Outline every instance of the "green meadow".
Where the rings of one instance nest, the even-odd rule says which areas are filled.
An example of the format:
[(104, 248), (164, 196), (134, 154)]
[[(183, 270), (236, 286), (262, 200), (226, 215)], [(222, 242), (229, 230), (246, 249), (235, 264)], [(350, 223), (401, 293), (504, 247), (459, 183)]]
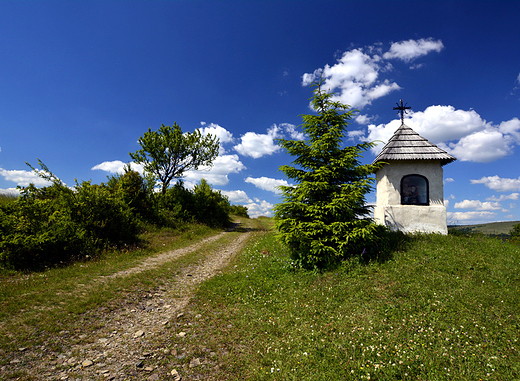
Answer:
[[(177, 336), (178, 329), (166, 330), (160, 341), (175, 353), (185, 353), (186, 357), (165, 356), (163, 363), (168, 369), (177, 368), (184, 380), (199, 379), (218, 380), (520, 380), (520, 247), (518, 243), (480, 235), (420, 235), (403, 238), (396, 251), (383, 261), (346, 260), (334, 270), (315, 272), (296, 269), (272, 230), (259, 231), (223, 273), (200, 285), (184, 314), (186, 337)], [(108, 252), (98, 259), (34, 274), (3, 272), (1, 278), (0, 304), (2, 308), (0, 351), (4, 358), (0, 365), (8, 363), (11, 352), (20, 347), (46, 341), (56, 333), (52, 323), (60, 320), (63, 329), (96, 329), (96, 321), (88, 321), (88, 310), (114, 306), (114, 301), (142, 288), (153, 289), (166, 283), (172, 276), (171, 266), (183, 266), (186, 261), (199, 261), (200, 253), (133, 278), (106, 285), (87, 296), (75, 295), (72, 291), (78, 283), (88, 284), (90, 277), (111, 273), (133, 266), (145, 257), (216, 232), (198, 227), (173, 234), (163, 229), (149, 232), (145, 239), (150, 249), (131, 249), (127, 252)], [(262, 218), (253, 220), (258, 229), (272, 226), (272, 220)], [(192, 357), (198, 357), (212, 366), (189, 367)], [(31, 330), (32, 322), (39, 322), (40, 331)], [(208, 353), (218, 353), (218, 359), (212, 358)]]
[(245, 250), (229, 273), (217, 277), (204, 284), (191, 307), (194, 313), (215, 318), (205, 320), (193, 330), (201, 345), (225, 346), (230, 354), (217, 374), (211, 374), (216, 379), (285, 380), (520, 380), (519, 340), (520, 336), (520, 246), (487, 237), (424, 235), (410, 237), (385, 263), (347, 261), (333, 271), (318, 273), (294, 269), (283, 248), (270, 233)]

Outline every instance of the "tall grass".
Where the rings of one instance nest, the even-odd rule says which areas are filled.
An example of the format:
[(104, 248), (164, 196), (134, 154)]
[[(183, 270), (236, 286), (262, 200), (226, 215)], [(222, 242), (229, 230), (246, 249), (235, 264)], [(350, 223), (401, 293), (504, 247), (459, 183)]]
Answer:
[[(520, 378), (519, 330), (520, 326), (520, 247), (491, 238), (429, 235), (415, 237), (386, 263), (361, 263), (356, 260), (346, 261), (337, 270), (319, 274), (293, 269), (285, 251), (271, 234), (247, 249), (239, 259), (234, 271), (215, 278), (202, 286), (192, 307), (192, 313), (207, 317), (201, 320), (191, 333), (198, 338), (189, 350), (203, 354), (205, 349), (228, 352), (218, 367), (203, 370), (186, 368), (192, 376), (236, 380), (399, 380), (512, 380)], [(172, 336), (172, 346), (186, 347), (186, 341)]]
[(19, 197), (18, 194), (12, 193), (0, 193), (0, 206), (6, 205), (13, 202)]

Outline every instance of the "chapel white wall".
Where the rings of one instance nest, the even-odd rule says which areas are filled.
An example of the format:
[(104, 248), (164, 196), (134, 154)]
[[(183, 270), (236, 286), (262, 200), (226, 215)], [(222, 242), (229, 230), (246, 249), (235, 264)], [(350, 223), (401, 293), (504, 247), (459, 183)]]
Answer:
[[(443, 195), (443, 171), (440, 161), (393, 161), (383, 167), (376, 172), (377, 190), (377, 199), (374, 211), (374, 218), (377, 223), (388, 226), (393, 230), (400, 230), (404, 232), (419, 232), (447, 234), (447, 215)], [(401, 205), (400, 187), (402, 177), (411, 174), (421, 175), (427, 178), (429, 185), (429, 206), (419, 205)]]

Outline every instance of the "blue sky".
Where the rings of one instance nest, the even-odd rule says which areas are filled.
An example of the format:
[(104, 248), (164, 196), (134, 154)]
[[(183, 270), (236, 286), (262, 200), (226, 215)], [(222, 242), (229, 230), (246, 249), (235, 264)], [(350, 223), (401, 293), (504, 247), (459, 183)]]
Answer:
[[(32, 182), (43, 185), (24, 163), (37, 164), (37, 157), (68, 185), (74, 185), (74, 179), (100, 183), (131, 160), (128, 153), (138, 149), (137, 139), (148, 129), (177, 122), (185, 132), (200, 128), (204, 133), (215, 133), (221, 138), (221, 153), (212, 169), (188, 173), (185, 180), (189, 186), (203, 177), (235, 203), (248, 206), (251, 216), (269, 215), (273, 205), (281, 201), (275, 187), (287, 180), (277, 167), (293, 160), (272, 142), (277, 138), (299, 138), (300, 114), (309, 113), (310, 81), (322, 72), (328, 87), (337, 94), (337, 98), (359, 110), (358, 116), (349, 127), (348, 145), (364, 140), (387, 140), (399, 125), (397, 113), (392, 109), (401, 98), (413, 108), (405, 123), (459, 159), (444, 167), (444, 190), (449, 222), (462, 224), (520, 219), (520, 1), (264, 1), (4, 1), (0, 2), (0, 187), (4, 193)], [(372, 162), (376, 151), (365, 154), (364, 162)], [(374, 192), (367, 199), (374, 204)]]

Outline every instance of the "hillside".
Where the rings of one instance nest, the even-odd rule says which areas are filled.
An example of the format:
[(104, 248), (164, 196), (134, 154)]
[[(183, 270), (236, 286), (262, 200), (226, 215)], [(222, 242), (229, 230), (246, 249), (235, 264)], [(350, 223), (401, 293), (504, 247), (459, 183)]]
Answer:
[(450, 231), (456, 230), (471, 233), (480, 233), (486, 235), (500, 235), (509, 234), (514, 225), (519, 224), (520, 221), (506, 221), (502, 222), (495, 222), (483, 224), (467, 225), (452, 225), (448, 227)]

